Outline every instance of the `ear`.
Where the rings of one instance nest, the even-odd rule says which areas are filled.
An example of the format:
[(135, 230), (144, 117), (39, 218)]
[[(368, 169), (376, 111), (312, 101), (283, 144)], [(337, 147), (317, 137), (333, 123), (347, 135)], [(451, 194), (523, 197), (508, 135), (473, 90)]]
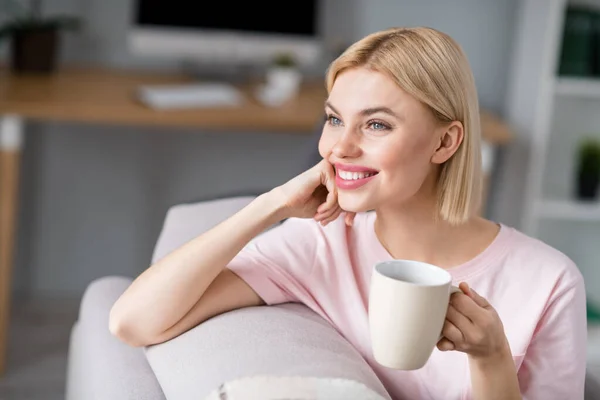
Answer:
[(440, 128), (435, 135), (437, 136), (436, 145), (431, 160), (432, 163), (441, 164), (447, 161), (458, 149), (464, 138), (464, 131), (463, 124), (459, 121), (452, 121), (450, 124)]

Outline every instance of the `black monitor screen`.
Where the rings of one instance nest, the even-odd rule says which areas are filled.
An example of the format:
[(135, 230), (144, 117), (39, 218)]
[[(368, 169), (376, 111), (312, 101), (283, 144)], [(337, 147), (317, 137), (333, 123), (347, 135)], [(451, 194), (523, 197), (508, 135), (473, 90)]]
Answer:
[[(315, 36), (317, 32), (317, 0), (299, 0), (289, 1), (273, 0), (251, 1), (214, 1), (202, 2), (186, 0), (137, 0), (136, 7), (136, 23), (144, 27), (162, 27), (238, 31), (271, 34), (281, 34), (305, 36)], [(200, 4), (206, 3), (205, 8)]]

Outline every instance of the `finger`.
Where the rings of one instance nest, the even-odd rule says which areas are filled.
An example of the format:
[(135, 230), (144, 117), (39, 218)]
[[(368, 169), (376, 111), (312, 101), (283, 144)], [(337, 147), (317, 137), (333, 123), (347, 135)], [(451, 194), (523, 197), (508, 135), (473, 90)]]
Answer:
[(490, 303), (483, 297), (476, 292), (476, 291), (469, 287), (467, 283), (463, 282), (459, 285), (465, 294), (466, 294), (475, 301), (475, 303), (481, 307), (485, 308), (490, 307)]
[(460, 293), (456, 293), (451, 296), (450, 303), (455, 309), (470, 320), (476, 325), (481, 318), (483, 313), (485, 313), (485, 310), (477, 304), (475, 302), (472, 298), (465, 294)]
[(337, 202), (335, 193), (329, 192), (328, 192), (324, 200), (324, 202), (319, 205), (317, 209), (317, 214), (324, 214), (329, 212), (334, 209), (337, 205)]
[(345, 216), (345, 224), (348, 226), (352, 226), (354, 222), (354, 220), (356, 213), (352, 212), (347, 212)]
[(317, 208), (317, 215), (321, 214), (325, 214), (336, 208), (338, 206), (337, 201), (334, 201), (330, 200), (336, 196), (332, 193), (328, 192), (326, 187), (324, 186), (320, 186), (323, 188), (323, 192), (325, 192), (323, 201)]
[(443, 337), (447, 339), (453, 343), (454, 347), (459, 343), (463, 343), (465, 339), (463, 334), (460, 329), (450, 321), (446, 319), (443, 326), (442, 333)]
[(328, 219), (341, 209), (337, 206), (331, 209), (327, 209), (320, 213), (318, 213), (316, 217), (317, 221), (323, 221)]
[(324, 226), (336, 220), (340, 215), (342, 211), (341, 208), (338, 208), (332, 216), (323, 221)]
[(328, 193), (327, 189), (323, 184), (319, 184), (314, 190), (311, 197), (311, 202), (315, 201), (315, 206), (316, 208), (320, 207), (324, 205), (327, 199)]
[(456, 326), (461, 332), (467, 331), (468, 330), (473, 329), (473, 322), (466, 316), (461, 313), (451, 304), (449, 304), (447, 313), (446, 315), (446, 319)]
[(336, 202), (332, 200), (334, 198), (334, 194), (328, 192), (326, 188), (324, 186), (320, 186), (322, 187), (324, 192), (323, 199), (318, 206), (316, 211), (316, 215), (325, 213), (329, 211), (336, 206)]
[(469, 285), (465, 282), (460, 282), (458, 286), (461, 291), (465, 294), (469, 294), (467, 293), (471, 290), (470, 289)]
[(316, 220), (322, 220), (327, 217), (331, 215), (335, 210), (335, 206), (334, 208), (328, 208), (326, 204), (327, 203), (322, 203), (317, 209), (317, 210), (314, 217)]
[(450, 351), (455, 349), (455, 347), (453, 343), (449, 340), (446, 338), (442, 338), (437, 344), (437, 348), (441, 351)]
[(333, 168), (330, 163), (325, 163), (324, 167), (321, 171), (321, 180), (323, 185), (327, 188), (328, 194), (325, 203), (327, 208), (333, 208), (337, 203), (337, 192), (335, 184), (335, 174)]

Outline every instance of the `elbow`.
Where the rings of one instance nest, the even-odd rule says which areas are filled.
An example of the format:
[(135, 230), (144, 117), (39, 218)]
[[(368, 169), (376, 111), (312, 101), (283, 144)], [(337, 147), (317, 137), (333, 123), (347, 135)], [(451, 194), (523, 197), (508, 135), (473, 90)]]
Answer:
[(133, 347), (142, 347), (147, 346), (152, 343), (148, 340), (143, 338), (139, 331), (134, 328), (131, 319), (119, 315), (113, 309), (110, 313), (108, 327), (111, 334), (122, 342)]

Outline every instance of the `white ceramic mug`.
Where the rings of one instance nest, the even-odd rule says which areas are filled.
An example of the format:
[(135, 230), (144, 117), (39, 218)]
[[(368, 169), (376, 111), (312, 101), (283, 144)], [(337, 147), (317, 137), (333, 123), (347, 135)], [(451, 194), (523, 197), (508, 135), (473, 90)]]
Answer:
[(376, 361), (386, 367), (403, 370), (412, 370), (421, 368), (425, 365), (440, 338), (447, 311), (450, 295), (455, 292), (460, 292), (459, 288), (451, 285), (451, 275), (443, 269), (427, 263), (407, 260), (393, 260), (376, 264), (372, 275), (369, 298), (369, 323), (373, 354)]

